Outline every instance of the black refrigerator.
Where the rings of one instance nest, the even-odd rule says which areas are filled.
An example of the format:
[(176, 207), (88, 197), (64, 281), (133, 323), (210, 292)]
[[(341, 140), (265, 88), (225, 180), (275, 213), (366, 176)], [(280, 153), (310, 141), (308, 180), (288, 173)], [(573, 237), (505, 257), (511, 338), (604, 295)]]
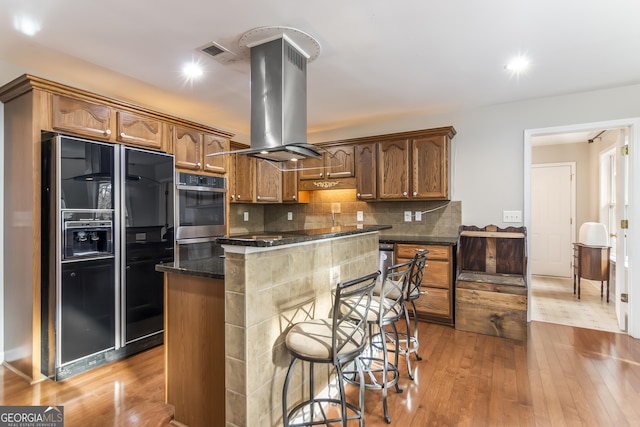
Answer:
[(163, 343), (163, 274), (155, 271), (155, 264), (173, 261), (174, 160), (172, 155), (124, 146), (59, 135), (43, 134), (42, 155), (42, 317), (42, 373), (58, 380)]

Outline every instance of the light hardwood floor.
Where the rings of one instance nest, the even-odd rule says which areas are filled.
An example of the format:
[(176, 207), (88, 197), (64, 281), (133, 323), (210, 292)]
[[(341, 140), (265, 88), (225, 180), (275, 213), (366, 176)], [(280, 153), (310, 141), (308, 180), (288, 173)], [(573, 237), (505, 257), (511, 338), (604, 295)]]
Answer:
[[(533, 321), (529, 326), (527, 342), (522, 342), (459, 331), (449, 327), (424, 323), (420, 325), (421, 352), (424, 361), (414, 363), (417, 379), (410, 381), (403, 370), (400, 383), (404, 390), (402, 394), (389, 393), (390, 413), (393, 425), (405, 427), (440, 426), (626, 426), (639, 425), (640, 411), (640, 341), (621, 334)], [(86, 426), (168, 426), (172, 408), (163, 403), (163, 348), (158, 347), (148, 351), (58, 383), (48, 381), (32, 386), (5, 368), (0, 368), (0, 401), (2, 405), (65, 405), (65, 427)], [(366, 425), (370, 427), (387, 426), (383, 418), (380, 392), (366, 391)]]

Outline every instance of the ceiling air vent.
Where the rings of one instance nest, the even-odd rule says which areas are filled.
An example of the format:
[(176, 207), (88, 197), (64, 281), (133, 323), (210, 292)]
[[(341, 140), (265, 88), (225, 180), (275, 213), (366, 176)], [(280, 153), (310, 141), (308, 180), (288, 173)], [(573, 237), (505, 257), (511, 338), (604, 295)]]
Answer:
[(220, 63), (225, 64), (233, 62), (237, 59), (236, 55), (215, 42), (212, 42), (199, 49), (203, 52), (207, 54)]

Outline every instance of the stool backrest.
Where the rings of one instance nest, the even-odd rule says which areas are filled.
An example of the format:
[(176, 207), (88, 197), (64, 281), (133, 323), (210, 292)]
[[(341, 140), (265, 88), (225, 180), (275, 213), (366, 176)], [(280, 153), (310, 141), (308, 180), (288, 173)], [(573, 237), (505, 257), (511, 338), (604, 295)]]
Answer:
[(332, 345), (334, 363), (351, 360), (360, 354), (365, 348), (367, 341), (367, 318), (373, 295), (373, 290), (380, 271), (345, 282), (339, 283), (336, 289), (333, 310)]
[(416, 299), (420, 294), (420, 290), (427, 258), (428, 249), (424, 249), (416, 254), (413, 259), (413, 263), (411, 271), (409, 278), (409, 282), (407, 287), (406, 300)]
[(387, 267), (381, 278), (380, 298), (379, 321), (381, 325), (387, 321), (392, 321), (400, 318), (403, 313), (403, 304), (415, 262), (415, 257), (414, 259)]

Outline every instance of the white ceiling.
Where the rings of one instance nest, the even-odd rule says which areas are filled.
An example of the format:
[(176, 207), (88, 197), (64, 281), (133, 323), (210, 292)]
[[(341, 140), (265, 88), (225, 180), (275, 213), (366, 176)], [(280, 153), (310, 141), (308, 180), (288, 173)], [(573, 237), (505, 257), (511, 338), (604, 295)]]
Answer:
[[(232, 1), (164, 0), (120, 0), (98, 1), (58, 0), (5, 0), (0, 3), (0, 85), (26, 72), (91, 88), (103, 88), (107, 81), (115, 94), (120, 86), (124, 96), (136, 100), (138, 93), (163, 94), (190, 105), (187, 116), (211, 118), (209, 123), (236, 133), (249, 134), (249, 64), (245, 58), (224, 66), (201, 53), (198, 48), (214, 41), (243, 57), (238, 41), (245, 32), (256, 27), (275, 25), (294, 27), (312, 35), (321, 43), (322, 52), (308, 67), (308, 128), (312, 132), (404, 116), (449, 112), (505, 102), (640, 83), (640, 0), (400, 0), (327, 0), (312, 2), (300, 0), (236, 0)], [(181, 74), (183, 64), (194, 59), (202, 63), (206, 72), (199, 81), (187, 84)], [(504, 69), (505, 64), (520, 53), (531, 59), (530, 69), (517, 77)], [(33, 20), (40, 30), (28, 37), (15, 29), (23, 18)]]

